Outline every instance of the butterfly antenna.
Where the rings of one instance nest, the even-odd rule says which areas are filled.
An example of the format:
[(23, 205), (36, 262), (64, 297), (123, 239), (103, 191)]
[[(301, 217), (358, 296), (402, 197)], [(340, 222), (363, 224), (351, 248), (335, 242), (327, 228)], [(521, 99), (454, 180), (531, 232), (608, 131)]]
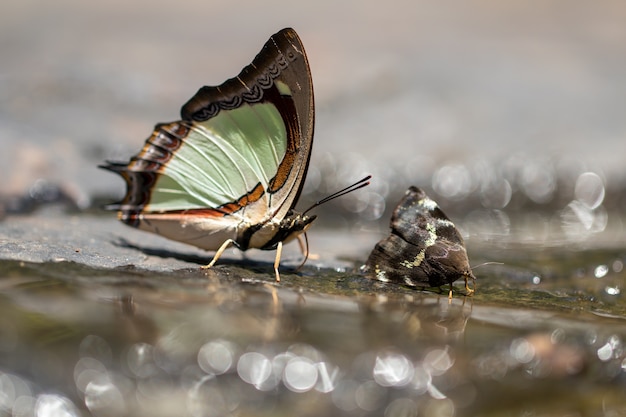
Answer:
[(504, 263), (502, 262), (486, 262), (479, 264), (473, 267), (469, 267), (471, 268), (471, 270), (488, 265), (504, 265)]
[(373, 176), (369, 175), (347, 187), (332, 194), (316, 202), (302, 213), (305, 214), (316, 207), (332, 200), (339, 197), (357, 190), (366, 186), (370, 184), (369, 180)]

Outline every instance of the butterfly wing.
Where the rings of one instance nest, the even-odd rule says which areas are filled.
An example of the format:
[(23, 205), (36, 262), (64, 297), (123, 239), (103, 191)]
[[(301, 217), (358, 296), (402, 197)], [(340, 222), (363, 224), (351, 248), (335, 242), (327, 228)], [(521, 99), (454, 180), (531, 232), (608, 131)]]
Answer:
[(308, 61), (299, 37), (292, 29), (284, 29), (271, 37), (251, 64), (245, 67), (238, 76), (228, 80), (219, 86), (204, 86), (181, 108), (182, 121), (157, 125), (141, 151), (127, 164), (110, 163), (103, 167), (119, 173), (127, 182), (127, 192), (122, 202), (112, 207), (119, 210), (119, 217), (125, 223), (210, 250), (215, 250), (227, 239), (234, 239), (241, 248), (260, 247), (271, 238), (271, 229), (255, 241), (254, 232), (268, 222), (279, 223), (296, 203), (302, 188), (309, 161), (313, 137), (314, 109), (312, 84)]
[(451, 283), (464, 276), (471, 276), (468, 260), (462, 237), (455, 226), (441, 210), (436, 203), (419, 188), (411, 187), (393, 212), (391, 223), (392, 233), (377, 244), (368, 259), (367, 265), (378, 280), (401, 283), (412, 286), (435, 287)]
[[(251, 130), (265, 125), (268, 135), (275, 140), (259, 139), (255, 140), (253, 134), (244, 135), (250, 141), (255, 141), (254, 152), (261, 157), (263, 152), (274, 155), (274, 163), (279, 162), (277, 167), (272, 166), (266, 170), (264, 187), (274, 200), (272, 204), (272, 216), (282, 219), (298, 200), (307, 172), (313, 139), (314, 121), (314, 102), (312, 81), (308, 61), (301, 41), (294, 30), (287, 28), (273, 35), (250, 65), (244, 68), (238, 76), (225, 82), (218, 87), (203, 87), (182, 107), (181, 114), (183, 119), (201, 123), (205, 123), (224, 111), (248, 108), (249, 115), (245, 115), (239, 120), (252, 124)], [(281, 150), (268, 149), (276, 144), (282, 146)], [(270, 158), (259, 158), (261, 167)], [(266, 112), (268, 117), (262, 117), (256, 112)], [(282, 128), (284, 132), (277, 133)]]

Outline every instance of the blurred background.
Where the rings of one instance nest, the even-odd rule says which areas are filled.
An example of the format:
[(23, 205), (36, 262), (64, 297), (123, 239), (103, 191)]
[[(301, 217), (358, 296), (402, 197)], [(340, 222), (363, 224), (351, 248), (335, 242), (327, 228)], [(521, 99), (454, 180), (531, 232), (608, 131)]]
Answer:
[(327, 205), (326, 223), (385, 230), (390, 212), (408, 185), (424, 187), (470, 234), (506, 236), (516, 231), (528, 232), (531, 239), (577, 239), (602, 230), (623, 231), (619, 214), (626, 201), (624, 159), (626, 144), (626, 5), (620, 1), (551, 0), (540, 2), (477, 0), (465, 1), (308, 2), (264, 1), (109, 1), (105, 3), (64, 0), (52, 3), (8, 0), (3, 3), (0, 18), (0, 196), (4, 213), (31, 211), (43, 202), (62, 201), (81, 210), (122, 196), (125, 188), (119, 178), (95, 167), (105, 159), (125, 160), (138, 151), (156, 123), (177, 120), (181, 105), (203, 85), (215, 85), (236, 74), (254, 57), (268, 37), (285, 26), (295, 27), (305, 44), (313, 73), (317, 110), (316, 132), (310, 172), (301, 207), (369, 173), (375, 175), (371, 188)]

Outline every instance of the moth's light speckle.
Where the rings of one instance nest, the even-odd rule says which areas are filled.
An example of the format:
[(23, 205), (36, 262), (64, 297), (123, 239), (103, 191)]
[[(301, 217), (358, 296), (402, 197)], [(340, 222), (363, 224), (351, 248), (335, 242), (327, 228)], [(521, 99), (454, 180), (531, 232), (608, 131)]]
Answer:
[(376, 278), (379, 280), (383, 282), (389, 282), (389, 280), (386, 276), (386, 271), (380, 270), (377, 264), (376, 267), (376, 272), (375, 270)]
[(608, 266), (606, 265), (598, 265), (594, 270), (594, 276), (597, 278), (602, 278), (606, 276), (609, 270)]
[(621, 260), (617, 260), (613, 262), (612, 267), (612, 268), (615, 273), (619, 273), (622, 272), (624, 266), (622, 261)]
[(620, 294), (621, 292), (622, 291), (618, 288), (620, 287), (612, 287), (608, 286), (606, 287), (605, 288), (605, 292), (609, 295), (615, 296)]
[(540, 277), (536, 275), (532, 277), (532, 283), (536, 285), (541, 283), (541, 277)]
[(420, 205), (430, 211), (434, 210), (438, 207), (436, 202), (433, 200), (429, 198), (425, 198), (418, 201), (418, 205)]

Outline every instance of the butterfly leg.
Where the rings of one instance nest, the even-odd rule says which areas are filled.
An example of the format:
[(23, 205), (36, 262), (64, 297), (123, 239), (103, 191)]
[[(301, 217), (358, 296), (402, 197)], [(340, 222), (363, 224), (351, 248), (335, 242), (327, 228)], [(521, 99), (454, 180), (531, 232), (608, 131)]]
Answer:
[(279, 241), (277, 246), (276, 249), (276, 256), (274, 264), (274, 268), (277, 282), (280, 282), (280, 276), (278, 268), (279, 268), (280, 260), (282, 252), (282, 241)]
[(304, 258), (301, 264), (297, 267), (296, 271), (298, 271), (303, 267), (307, 260), (309, 256), (309, 252), (308, 239), (305, 231), (303, 239), (303, 235), (298, 235), (297, 238), (301, 252)]
[[(473, 275), (471, 276), (467, 276), (467, 274), (464, 278), (465, 280), (465, 284), (466, 294), (469, 296), (473, 295), (475, 291), (476, 287), (476, 279)], [(473, 282), (473, 287), (475, 288), (469, 288), (468, 282), (468, 278), (472, 278)]]
[(220, 247), (215, 254), (213, 258), (209, 264), (201, 267), (203, 269), (208, 269), (214, 266), (214, 265), (223, 253), (230, 245), (234, 243), (234, 240), (230, 239), (227, 239)]

